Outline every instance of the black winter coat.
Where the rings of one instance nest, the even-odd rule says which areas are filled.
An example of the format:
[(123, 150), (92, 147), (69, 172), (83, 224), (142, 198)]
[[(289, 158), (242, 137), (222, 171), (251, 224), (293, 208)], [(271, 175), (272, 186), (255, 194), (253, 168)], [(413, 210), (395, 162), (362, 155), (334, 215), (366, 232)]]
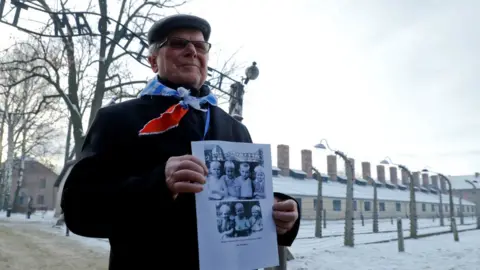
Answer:
[[(86, 137), (81, 154), (65, 182), (61, 205), (68, 228), (74, 233), (85, 237), (108, 238), (111, 246), (109, 270), (130, 269), (134, 270), (149, 269), (198, 269), (198, 251), (195, 200), (194, 194), (180, 194), (174, 201), (166, 185), (164, 172), (165, 164), (169, 157), (191, 154), (191, 142), (202, 140), (205, 126), (205, 113), (191, 109), (184, 117), (179, 126), (162, 134), (138, 137), (138, 131), (150, 120), (157, 117), (169, 107), (179, 101), (174, 98), (155, 96), (145, 96), (140, 98), (113, 105), (100, 109)], [(211, 107), (211, 119), (206, 140), (219, 140), (237, 142), (252, 142), (247, 128), (219, 108)], [(278, 238), (279, 245), (290, 246), (297, 235), (300, 217), (294, 228), (286, 234)], [(205, 95), (207, 90), (203, 88), (200, 92), (191, 92), (200, 96)], [(290, 198), (282, 194), (274, 194), (280, 199)]]

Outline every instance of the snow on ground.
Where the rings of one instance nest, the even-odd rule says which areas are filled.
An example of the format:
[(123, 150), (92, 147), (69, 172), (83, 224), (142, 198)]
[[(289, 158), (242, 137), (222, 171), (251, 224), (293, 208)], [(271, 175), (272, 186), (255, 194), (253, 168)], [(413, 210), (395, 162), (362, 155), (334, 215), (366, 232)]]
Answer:
[[(480, 256), (467, 256), (462, 253), (480, 254), (480, 231), (464, 232), (460, 233), (460, 243), (454, 243), (452, 234), (414, 240), (406, 240), (406, 253), (400, 255), (397, 251), (397, 241), (384, 244), (362, 245), (362, 244), (385, 240), (391, 240), (397, 237), (395, 219), (393, 223), (388, 219), (379, 221), (379, 227), (380, 233), (372, 234), (372, 220), (365, 220), (365, 226), (361, 226), (361, 220), (355, 220), (355, 241), (356, 247), (352, 249), (343, 247), (343, 241), (344, 221), (327, 221), (327, 228), (323, 230), (324, 238), (318, 239), (314, 237), (315, 225), (314, 221), (303, 220), (297, 239), (290, 249), (296, 259), (288, 263), (288, 269), (296, 270), (305, 269), (354, 269), (358, 270), (371, 269), (463, 269), (474, 270), (480, 263)], [(57, 222), (52, 212), (43, 213), (37, 212), (28, 219), (22, 214), (13, 214), (10, 218), (6, 218), (5, 212), (0, 212), (0, 265), (0, 269), (73, 269), (105, 269), (108, 259), (109, 244), (107, 240), (82, 237), (71, 233), (69, 237), (65, 237), (65, 227), (56, 228), (52, 226)], [(419, 229), (418, 234), (449, 231), (449, 223), (445, 218), (445, 226), (440, 227), (439, 219), (423, 219), (418, 221)], [(470, 218), (465, 218), (465, 225), (458, 225), (459, 230), (475, 228), (474, 220)], [(405, 238), (409, 235), (409, 219), (402, 220)], [(13, 251), (17, 249), (26, 255), (15, 257)], [(32, 257), (39, 261), (38, 266), (31, 266)], [(68, 258), (69, 262), (64, 268), (59, 267), (66, 262), (64, 258)], [(40, 243), (44, 250), (38, 253)], [(45, 256), (52, 259), (47, 260), (40, 256)], [(7, 246), (9, 251), (3, 256)], [(412, 264), (407, 264), (406, 259), (410, 260)], [(27, 258), (23, 264), (19, 263)], [(463, 259), (457, 262), (456, 258)], [(348, 259), (348, 268), (345, 267)]]
[(297, 254), (296, 260), (288, 262), (288, 269), (293, 270), (302, 270), (306, 269), (313, 270), (317, 269), (326, 270), (351, 269), (360, 270), (384, 270), (407, 269), (464, 270), (476, 270), (480, 269), (480, 231), (476, 231), (460, 232), (460, 242), (454, 242), (452, 234), (448, 234), (413, 240), (405, 240), (405, 253), (398, 253), (397, 242), (391, 242), (382, 244), (360, 245), (354, 248), (340, 247), (322, 247), (307, 249), (303, 250), (301, 255)]
[(56, 234), (50, 225), (39, 223), (17, 223), (11, 222), (5, 223), (1, 219), (0, 224), (0, 269), (21, 270), (78, 270), (82, 269), (103, 270), (107, 270), (108, 266), (108, 251), (102, 248), (84, 244), (72, 237), (65, 237), (64, 235)]
[[(5, 212), (0, 211), (0, 225), (11, 228), (17, 228), (19, 225), (23, 225), (23, 228), (33, 229), (54, 235), (60, 237), (65, 237), (66, 230), (65, 226), (57, 227), (53, 227), (57, 220), (54, 216), (54, 212), (50, 211), (46, 213), (40, 212), (35, 212), (28, 220), (24, 214), (12, 214), (10, 218), (7, 218)], [(107, 252), (110, 250), (110, 246), (108, 240), (104, 239), (88, 238), (76, 235), (70, 232), (68, 238), (76, 244), (82, 246), (86, 248), (94, 248), (99, 250), (103, 252)]]
[[(322, 228), (322, 234), (325, 236), (334, 236), (343, 235), (344, 231), (344, 220), (339, 220), (337, 221), (327, 221), (327, 228)], [(300, 230), (297, 239), (310, 238), (315, 237), (315, 221), (309, 220), (302, 220)], [(361, 233), (361, 234), (370, 233), (373, 231), (373, 220), (365, 220), (363, 227), (360, 220), (355, 220), (354, 230), (356, 234)], [(396, 221), (394, 218), (393, 225), (390, 219), (379, 220), (379, 232), (392, 231), (396, 231)], [(440, 227), (440, 221), (437, 217), (434, 222), (433, 219), (418, 219), (418, 228)], [(465, 225), (475, 224), (476, 220), (471, 217), (465, 217), (464, 222)], [(409, 230), (410, 223), (409, 219), (403, 219), (402, 224), (405, 231)], [(449, 227), (449, 221), (444, 217), (444, 229)], [(458, 217), (457, 219), (457, 224), (460, 224)]]

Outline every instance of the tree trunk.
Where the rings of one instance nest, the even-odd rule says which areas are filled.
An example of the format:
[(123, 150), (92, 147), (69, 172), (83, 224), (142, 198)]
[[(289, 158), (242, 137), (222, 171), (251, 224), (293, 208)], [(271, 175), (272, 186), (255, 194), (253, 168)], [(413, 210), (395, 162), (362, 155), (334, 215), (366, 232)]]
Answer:
[[(3, 203), (2, 205), (5, 183), (5, 179), (4, 175), (5, 173), (5, 164), (1, 161), (3, 161), (3, 147), (4, 129), (7, 115), (5, 111), (3, 114), (2, 112), (2, 117), (0, 125), (0, 209), (3, 209)], [(3, 107), (6, 108), (6, 106)]]
[(72, 126), (72, 124), (70, 119), (69, 119), (67, 132), (66, 143), (65, 149), (64, 162), (64, 166), (70, 159), (70, 148), (71, 136), (72, 130), (71, 132)]
[(13, 114), (9, 114), (8, 118), (7, 141), (7, 161), (6, 159), (4, 178), (5, 183), (4, 190), (3, 208), (6, 209), (10, 202), (11, 185), (12, 179), (14, 160), (14, 146), (15, 148), (14, 141), (14, 118), (17, 116)]
[(23, 117), (22, 135), (21, 148), (21, 156), (20, 161), (19, 176), (17, 181), (17, 185), (14, 196), (13, 200), (13, 204), (12, 211), (14, 212), (18, 212), (20, 207), (19, 202), (19, 196), (20, 190), (23, 185), (25, 166), (26, 153), (27, 131), (25, 120), (25, 114)]
[[(104, 96), (105, 88), (105, 82), (107, 74), (108, 66), (106, 61), (107, 38), (106, 34), (102, 34), (100, 38), (99, 59), (100, 59), (98, 69), (96, 85), (93, 99), (92, 100), (91, 109), (89, 119), (88, 126), (89, 128), (95, 118), (96, 114), (101, 107)], [(100, 13), (103, 17), (107, 17), (107, 4), (106, 0), (99, 0), (99, 5)], [(107, 29), (107, 20), (105, 19), (99, 21), (99, 29)], [(113, 44), (110, 46), (114, 46)]]

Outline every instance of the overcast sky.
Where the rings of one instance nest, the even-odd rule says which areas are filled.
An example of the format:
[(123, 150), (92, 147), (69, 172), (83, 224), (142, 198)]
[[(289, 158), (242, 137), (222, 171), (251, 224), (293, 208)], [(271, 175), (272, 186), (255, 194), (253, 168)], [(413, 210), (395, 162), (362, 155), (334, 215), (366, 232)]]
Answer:
[(212, 1), (196, 0), (187, 7), (192, 13), (206, 17), (213, 26), (212, 41), (228, 48), (242, 47), (239, 57), (244, 61), (256, 60), (260, 69), (259, 79), (248, 84), (244, 111), (245, 123), (249, 128), (255, 142), (272, 144), (274, 164), (276, 164), (276, 144), (290, 144), (291, 167), (300, 168), (300, 149), (314, 150), (314, 165), (325, 169), (326, 157), (311, 146), (323, 138), (327, 139), (332, 147), (340, 149), (357, 160), (358, 171), (361, 159), (371, 161), (372, 165), (387, 156), (416, 170), (429, 166), (434, 170), (449, 174), (470, 174), (480, 170), (480, 92), (478, 78), (480, 54), (480, 16), (480, 1), (385, 1), (381, 0), (355, 1), (321, 1), (315, 0), (293, 1)]
[[(386, 156), (415, 170), (429, 166), (434, 170), (447, 174), (472, 174), (480, 169), (480, 94), (478, 79), (474, 77), (480, 68), (480, 15), (480, 1), (473, 0), (451, 1), (404, 0), (400, 1), (368, 0), (361, 1), (279, 0), (192, 0), (179, 10), (204, 17), (211, 22), (213, 50), (226, 56), (241, 48), (236, 61), (247, 63), (256, 61), (260, 70), (260, 77), (247, 85), (244, 106), (244, 120), (255, 142), (272, 144), (272, 163), (276, 165), (276, 148), (278, 144), (290, 144), (290, 163), (292, 168), (300, 168), (300, 149), (314, 150), (314, 165), (324, 170), (326, 163), (325, 153), (312, 147), (324, 137), (332, 147), (343, 151), (357, 160), (356, 168), (360, 170), (360, 161), (371, 161), (373, 166)], [(137, 69), (140, 77), (150, 74), (148, 69)]]

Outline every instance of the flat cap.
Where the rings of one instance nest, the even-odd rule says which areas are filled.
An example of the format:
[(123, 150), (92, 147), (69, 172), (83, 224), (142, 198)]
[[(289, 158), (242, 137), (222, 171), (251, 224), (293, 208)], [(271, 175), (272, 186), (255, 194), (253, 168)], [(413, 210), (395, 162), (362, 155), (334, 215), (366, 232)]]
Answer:
[(148, 33), (148, 41), (150, 45), (156, 42), (162, 41), (174, 30), (183, 28), (186, 29), (195, 29), (201, 31), (203, 34), (205, 41), (208, 41), (210, 36), (211, 30), (210, 24), (204, 19), (196, 16), (183, 14), (178, 14), (165, 17), (153, 24)]

